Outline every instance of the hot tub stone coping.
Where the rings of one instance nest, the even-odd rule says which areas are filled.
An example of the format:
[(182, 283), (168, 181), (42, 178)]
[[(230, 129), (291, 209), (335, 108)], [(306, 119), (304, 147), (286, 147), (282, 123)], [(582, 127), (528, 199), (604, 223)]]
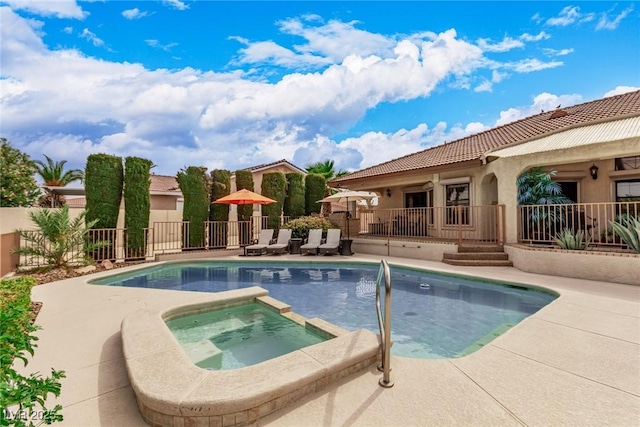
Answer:
[[(277, 311), (285, 308), (286, 304), (267, 296), (267, 290), (255, 287), (212, 295), (201, 303), (178, 306), (165, 310), (139, 310), (124, 318), (121, 327), (123, 349), (129, 377), (144, 419), (152, 425), (174, 427), (197, 421), (214, 425), (245, 425), (271, 413), (307, 394), (321, 390), (339, 379), (368, 367), (379, 359), (380, 343), (377, 335), (367, 330), (349, 332), (316, 318), (305, 326), (334, 338), (258, 364), (239, 369), (218, 371), (202, 369), (193, 364), (166, 325), (166, 320), (185, 315), (259, 301), (272, 306)], [(295, 313), (285, 310), (286, 318)]]

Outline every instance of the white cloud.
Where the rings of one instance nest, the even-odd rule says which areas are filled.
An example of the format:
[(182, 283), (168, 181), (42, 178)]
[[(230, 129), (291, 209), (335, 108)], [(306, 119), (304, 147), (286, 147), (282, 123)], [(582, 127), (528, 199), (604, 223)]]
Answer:
[(492, 73), (492, 77), (491, 81), (494, 83), (498, 83), (508, 77), (508, 73), (502, 73), (497, 70), (493, 70)]
[(531, 19), (533, 21), (538, 24), (540, 24), (543, 20), (543, 19), (540, 14), (538, 12), (532, 16)]
[(518, 40), (505, 36), (502, 41), (492, 44), (490, 39), (480, 39), (477, 41), (478, 45), (483, 51), (490, 52), (505, 52), (511, 50), (515, 48), (520, 48), (524, 47), (524, 43), (522, 41)]
[(622, 94), (636, 91), (640, 90), (640, 87), (632, 86), (617, 86), (616, 88), (610, 91), (606, 92), (603, 96), (604, 97), (609, 97)]
[(84, 28), (82, 32), (79, 36), (79, 37), (87, 40), (91, 42), (92, 42), (93, 45), (97, 47), (101, 47), (105, 45), (105, 42), (96, 35), (86, 28)]
[(555, 68), (563, 65), (563, 62), (559, 61), (544, 62), (534, 58), (526, 59), (514, 62), (506, 63), (502, 64), (502, 67), (521, 73), (527, 73), (546, 69)]
[(474, 88), (474, 92), (491, 92), (492, 90), (493, 85), (491, 81), (485, 80)]
[(633, 10), (633, 6), (630, 6), (624, 10), (619, 14), (612, 19), (609, 18), (609, 11), (602, 14), (600, 19), (596, 25), (596, 30), (615, 30), (619, 25), (625, 17), (626, 18)]
[(67, 34), (72, 34), (73, 32), (73, 27), (67, 26), (69, 27), (65, 27), (62, 31)]
[(548, 56), (565, 56), (574, 52), (573, 48), (558, 49), (548, 48), (543, 48), (543, 53)]
[(189, 9), (189, 6), (184, 2), (180, 0), (164, 0), (161, 2), (165, 5), (178, 10), (184, 10)]
[(580, 6), (565, 6), (560, 12), (558, 16), (547, 19), (546, 25), (551, 26), (559, 26), (563, 27), (571, 25), (575, 23), (580, 23), (589, 22), (595, 19), (595, 14), (591, 13), (583, 14), (580, 10)]
[(332, 63), (328, 58), (317, 56), (310, 54), (299, 54), (294, 52), (271, 41), (267, 41), (252, 43), (238, 37), (234, 37), (235, 40), (242, 42), (248, 46), (239, 50), (240, 57), (233, 63), (240, 64), (247, 63), (254, 64), (256, 63), (269, 64), (292, 68), (305, 68), (311, 66), (324, 66)]
[(161, 44), (157, 39), (148, 39), (144, 42), (151, 47), (159, 49), (168, 52), (170, 52), (172, 48), (178, 45), (178, 43), (172, 42), (165, 45)]
[(582, 98), (579, 94), (563, 95), (559, 96), (544, 92), (534, 97), (532, 105), (527, 106), (511, 108), (501, 111), (499, 119), (496, 121), (495, 126), (503, 125), (523, 118), (541, 113), (543, 111), (548, 111), (556, 109), (558, 106), (567, 107), (582, 102)]
[(59, 18), (70, 18), (83, 19), (90, 14), (82, 10), (75, 0), (57, 0), (53, 1), (39, 0), (3, 0), (2, 3), (6, 4), (14, 10), (23, 10), (38, 15), (47, 17), (52, 16)]
[(145, 11), (140, 11), (137, 7), (132, 9), (125, 10), (122, 12), (122, 16), (127, 19), (130, 20), (138, 19), (149, 16), (149, 12)]
[(549, 39), (551, 36), (545, 32), (543, 31), (542, 31), (536, 35), (532, 35), (527, 33), (523, 33), (519, 38), (521, 40), (527, 42), (537, 42), (537, 41)]

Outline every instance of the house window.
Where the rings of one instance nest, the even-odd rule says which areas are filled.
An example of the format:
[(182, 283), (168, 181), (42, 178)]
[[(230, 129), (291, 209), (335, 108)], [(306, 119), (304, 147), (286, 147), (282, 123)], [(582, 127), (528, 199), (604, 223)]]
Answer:
[(632, 157), (618, 158), (615, 159), (615, 171), (626, 170), (635, 170), (640, 169), (640, 156), (630, 156)]
[(427, 194), (426, 190), (421, 192), (411, 192), (405, 193), (405, 208), (420, 208), (427, 207)]
[(640, 211), (640, 179), (631, 179), (633, 180), (616, 181), (616, 202), (623, 202), (617, 206), (616, 214), (630, 214), (636, 217)]
[(574, 203), (579, 203), (578, 192), (578, 183), (574, 181), (573, 182), (567, 181), (562, 181), (564, 182), (559, 182), (561, 189), (563, 195)]
[[(446, 185), (445, 190), (446, 188), (446, 224), (450, 225), (457, 224), (469, 225), (470, 188), (468, 183), (461, 183), (459, 184), (454, 184)], [(458, 206), (463, 207), (459, 210)]]

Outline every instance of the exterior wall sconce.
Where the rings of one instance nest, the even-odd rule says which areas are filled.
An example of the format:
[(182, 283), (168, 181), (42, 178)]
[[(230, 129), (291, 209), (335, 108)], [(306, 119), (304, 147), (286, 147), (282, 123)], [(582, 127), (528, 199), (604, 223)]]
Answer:
[(599, 169), (594, 163), (589, 169), (591, 177), (595, 180), (598, 178), (598, 171)]
[(391, 192), (390, 188), (387, 188), (386, 191), (386, 195), (389, 197), (391, 197)]

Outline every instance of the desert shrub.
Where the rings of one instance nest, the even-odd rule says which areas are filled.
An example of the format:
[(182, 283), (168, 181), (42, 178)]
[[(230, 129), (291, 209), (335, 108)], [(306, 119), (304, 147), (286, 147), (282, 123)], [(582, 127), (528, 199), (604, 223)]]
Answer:
[(292, 220), (305, 214), (305, 199), (304, 176), (300, 173), (288, 173), (285, 175), (287, 182), (287, 195), (284, 202), (283, 209), (284, 216), (289, 216)]
[(267, 228), (279, 229), (280, 227), (283, 206), (286, 195), (287, 187), (287, 182), (283, 172), (274, 172), (270, 173), (265, 173), (262, 178), (262, 195), (277, 201), (273, 203), (263, 206), (262, 210), (263, 214), (267, 216)]
[(615, 232), (630, 249), (635, 252), (640, 254), (640, 219), (630, 216), (629, 216), (622, 222), (610, 221), (610, 225)]
[(308, 239), (309, 231), (313, 229), (321, 229), (326, 230), (335, 228), (339, 228), (338, 226), (327, 219), (323, 217), (315, 216), (305, 216), (290, 221), (283, 225), (283, 228), (290, 229), (292, 230), (292, 237), (297, 238)]
[(316, 203), (325, 196), (325, 191), (326, 183), (324, 177), (318, 174), (310, 173), (305, 178), (305, 214), (310, 215), (314, 213), (319, 213), (321, 209), (321, 203)]
[(28, 357), (33, 356), (38, 338), (33, 333), (40, 328), (31, 323), (30, 310), (30, 293), (35, 281), (32, 277), (22, 277), (20, 278), (0, 281), (0, 408), (3, 412), (0, 418), (2, 426), (10, 425), (19, 426), (34, 426), (33, 419), (49, 424), (62, 420), (63, 416), (59, 413), (62, 409), (62, 405), (56, 405), (53, 409), (49, 409), (44, 405), (48, 395), (52, 394), (56, 397), (60, 396), (61, 386), (60, 379), (65, 377), (64, 371), (57, 371), (52, 368), (50, 377), (44, 377), (39, 373), (32, 373), (27, 376), (23, 376), (15, 370), (16, 361), (20, 360), (26, 366), (28, 362)]
[(180, 188), (184, 198), (183, 213), (183, 221), (189, 222), (188, 235), (188, 239), (185, 243), (187, 247), (196, 248), (204, 246), (204, 223), (208, 220), (209, 214), (209, 192), (205, 174), (206, 168), (190, 166), (178, 172), (177, 179)]
[(214, 201), (230, 194), (231, 183), (230, 182), (231, 172), (227, 170), (217, 169), (211, 172), (211, 206), (209, 219), (212, 221), (228, 221), (229, 217), (229, 205), (225, 204), (215, 204)]
[(87, 223), (93, 223), (92, 228), (116, 228), (122, 195), (123, 187), (123, 169), (121, 157), (104, 154), (93, 154), (88, 157), (85, 169), (86, 214), (85, 219)]
[(125, 160), (124, 191), (125, 223), (127, 243), (127, 249), (132, 252), (128, 256), (144, 256), (145, 250), (145, 228), (149, 227), (150, 205), (150, 170), (153, 166), (153, 163), (147, 159), (135, 157), (127, 157)]
[(15, 230), (28, 245), (16, 248), (12, 252), (21, 255), (43, 258), (49, 267), (66, 267), (74, 263), (85, 260), (85, 254), (90, 253), (96, 249), (110, 244), (106, 241), (90, 241), (86, 237), (89, 230), (98, 220), (94, 220), (85, 224), (85, 210), (73, 220), (70, 219), (68, 205), (61, 208), (53, 209), (43, 209), (29, 212), (30, 219), (39, 229), (35, 231)]
[(562, 232), (558, 233), (555, 237), (555, 241), (558, 246), (563, 249), (574, 250), (585, 250), (589, 243), (585, 236), (585, 233), (581, 230), (577, 232), (573, 230), (565, 228)]
[[(236, 190), (246, 189), (252, 191), (254, 191), (253, 173), (248, 170), (238, 170), (235, 172), (236, 178)], [(253, 205), (238, 205), (237, 211), (238, 217), (238, 221), (249, 221), (253, 213)]]

